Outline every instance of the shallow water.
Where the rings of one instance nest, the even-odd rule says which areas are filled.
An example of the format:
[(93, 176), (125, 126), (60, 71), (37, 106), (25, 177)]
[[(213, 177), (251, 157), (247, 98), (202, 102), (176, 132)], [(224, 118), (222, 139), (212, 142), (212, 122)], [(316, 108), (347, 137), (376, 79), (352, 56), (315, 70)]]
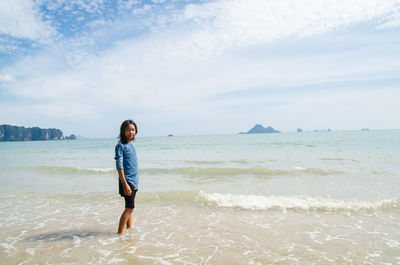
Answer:
[(75, 141), (0, 143), (0, 218), (0, 264), (40, 264), (67, 263), (100, 264), (263, 264), (269, 263), (286, 264), (400, 264), (400, 160), (400, 131), (387, 131), (312, 133), (290, 133), (267, 135), (241, 135), (139, 138), (135, 143), (139, 159), (140, 184), (134, 216), (134, 227), (121, 236), (116, 234), (119, 217), (123, 209), (123, 201), (117, 192), (117, 176), (113, 162), (114, 139), (81, 140)]

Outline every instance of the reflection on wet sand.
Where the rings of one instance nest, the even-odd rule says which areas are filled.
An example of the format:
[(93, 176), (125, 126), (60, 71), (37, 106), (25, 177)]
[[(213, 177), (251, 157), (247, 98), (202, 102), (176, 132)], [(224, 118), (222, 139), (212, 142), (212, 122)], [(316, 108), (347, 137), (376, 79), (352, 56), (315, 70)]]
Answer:
[(63, 231), (44, 233), (31, 237), (25, 239), (31, 241), (48, 241), (67, 240), (73, 240), (75, 236), (76, 237), (82, 238), (94, 236), (98, 237), (101, 236), (116, 236), (118, 235), (114, 232), (107, 231), (93, 230), (78, 230), (74, 231)]

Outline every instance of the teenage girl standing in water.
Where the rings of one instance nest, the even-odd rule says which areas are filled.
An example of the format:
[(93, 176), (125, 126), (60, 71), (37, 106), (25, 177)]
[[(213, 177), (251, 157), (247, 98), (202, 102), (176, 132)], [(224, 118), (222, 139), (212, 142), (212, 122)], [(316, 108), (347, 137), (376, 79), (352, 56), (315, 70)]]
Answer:
[(125, 209), (120, 218), (118, 230), (118, 234), (122, 234), (126, 225), (128, 229), (132, 227), (132, 216), (135, 206), (135, 196), (138, 189), (138, 179), (137, 170), (138, 168), (136, 152), (133, 142), (137, 133), (137, 126), (135, 122), (131, 120), (125, 120), (122, 124), (120, 128), (119, 142), (115, 148), (115, 154), (116, 166), (119, 177), (119, 193), (125, 200)]

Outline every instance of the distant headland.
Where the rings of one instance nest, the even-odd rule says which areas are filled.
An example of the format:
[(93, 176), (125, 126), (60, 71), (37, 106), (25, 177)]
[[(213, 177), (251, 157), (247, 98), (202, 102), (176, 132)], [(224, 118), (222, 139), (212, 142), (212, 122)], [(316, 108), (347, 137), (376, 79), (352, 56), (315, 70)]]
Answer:
[(273, 128), (269, 126), (270, 127), (265, 128), (260, 124), (256, 124), (255, 126), (248, 131), (246, 132), (241, 132), (238, 134), (253, 134), (270, 133), (280, 133), (280, 131), (276, 130)]
[(63, 133), (61, 130), (53, 128), (49, 129), (43, 129), (38, 127), (26, 128), (22, 126), (0, 125), (0, 141), (30, 141), (53, 140), (76, 140), (76, 136), (72, 134), (72, 135), (65, 137), (64, 138)]

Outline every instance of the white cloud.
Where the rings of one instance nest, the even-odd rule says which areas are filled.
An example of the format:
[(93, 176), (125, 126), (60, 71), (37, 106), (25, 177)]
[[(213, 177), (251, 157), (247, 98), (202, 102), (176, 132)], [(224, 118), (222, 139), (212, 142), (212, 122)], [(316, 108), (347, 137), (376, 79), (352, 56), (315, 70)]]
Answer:
[(310, 36), (327, 32), (336, 29), (346, 27), (373, 19), (399, 10), (400, 4), (397, 0), (355, 0), (351, 1), (343, 0), (332, 1), (326, 0), (311, 0), (299, 1), (295, 0), (277, 1), (253, 0), (224, 0), (202, 5), (190, 5), (185, 9), (184, 18), (195, 21), (199, 25), (199, 29), (188, 36), (192, 41), (185, 41), (188, 46), (202, 46), (206, 50), (212, 48), (217, 50), (246, 45), (260, 45), (268, 43), (274, 40), (292, 36), (299, 37)]
[(118, 8), (121, 9), (130, 9), (134, 6), (141, 3), (140, 2), (139, 0), (118, 0)]
[(37, 0), (36, 2), (40, 5), (44, 5), (47, 9), (51, 10), (55, 10), (62, 9), (67, 11), (80, 10), (90, 13), (100, 13), (105, 7), (107, 1), (101, 0), (55, 0), (57, 1), (49, 0)]
[(0, 34), (3, 34), (11, 36), (15, 38), (21, 38), (43, 43), (48, 43), (57, 33), (56, 31), (49, 23), (42, 20), (41, 15), (37, 7), (32, 0), (2, 0), (0, 3)]
[(132, 13), (135, 15), (142, 15), (147, 13), (152, 9), (152, 5), (145, 5), (142, 7), (133, 9)]
[(5, 82), (9, 82), (14, 80), (14, 77), (12, 75), (6, 74), (0, 74), (0, 82), (5, 81)]
[(392, 28), (396, 28), (400, 27), (400, 12), (396, 12), (392, 14), (384, 23), (379, 26), (378, 25), (378, 29)]

